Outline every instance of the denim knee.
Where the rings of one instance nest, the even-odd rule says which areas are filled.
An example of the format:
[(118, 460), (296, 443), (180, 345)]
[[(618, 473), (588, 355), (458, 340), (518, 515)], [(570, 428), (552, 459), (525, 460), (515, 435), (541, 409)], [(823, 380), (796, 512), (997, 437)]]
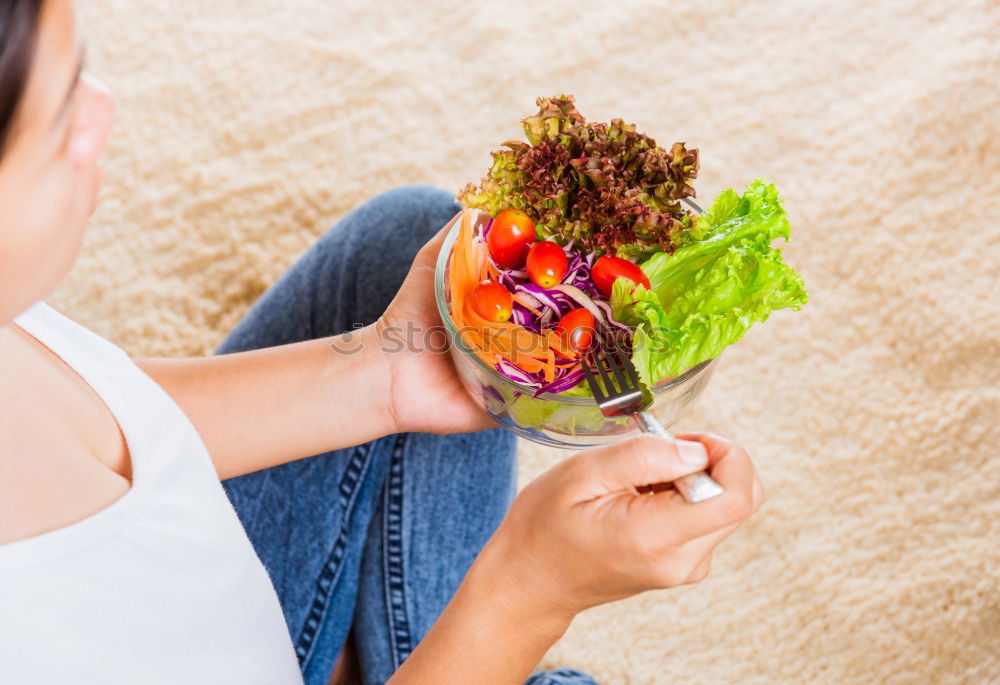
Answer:
[(460, 210), (454, 195), (442, 189), (426, 185), (406, 185), (384, 192), (364, 202), (346, 215), (317, 241), (303, 258), (300, 272), (307, 279), (315, 321), (314, 327), (318, 335), (333, 334), (371, 323), (381, 314), (400, 288), (420, 248)]
[[(396, 187), (378, 194), (361, 205), (356, 211), (369, 210), (376, 214), (391, 219), (378, 226), (374, 226), (375, 230), (387, 230), (391, 227), (409, 227), (408, 235), (415, 235), (418, 239), (410, 244), (417, 244), (418, 249), (452, 218), (461, 208), (456, 199), (456, 194), (435, 186), (424, 184), (409, 184)], [(402, 237), (396, 233), (395, 238)]]

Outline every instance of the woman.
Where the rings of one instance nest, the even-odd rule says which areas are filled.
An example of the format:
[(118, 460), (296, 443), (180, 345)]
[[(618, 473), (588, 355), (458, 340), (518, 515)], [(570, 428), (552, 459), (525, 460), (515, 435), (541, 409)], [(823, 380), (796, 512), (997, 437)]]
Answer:
[[(322, 238), (265, 294), (211, 358), (129, 360), (122, 351), (41, 302), (71, 269), (100, 186), (99, 158), (115, 113), (112, 98), (97, 82), (80, 72), (80, 47), (71, 0), (4, 0), (0, 6), (0, 601), (0, 681), (14, 683), (320, 683), (348, 679), (352, 661), (365, 683), (585, 683), (593, 680), (575, 671), (530, 673), (580, 610), (647, 590), (694, 582), (706, 576), (713, 548), (760, 505), (763, 489), (745, 452), (725, 438), (701, 434), (670, 442), (647, 436), (588, 451), (566, 460), (526, 487), (509, 508), (514, 486), (514, 439), (491, 424), (464, 393), (446, 354), (413, 346), (391, 355), (383, 344), (388, 331), (404, 326), (423, 331), (437, 324), (432, 293), (433, 260), (456, 207), (450, 194), (422, 186), (391, 191), (362, 205)], [(690, 506), (668, 488), (647, 488), (708, 467), (727, 492), (714, 500)]]

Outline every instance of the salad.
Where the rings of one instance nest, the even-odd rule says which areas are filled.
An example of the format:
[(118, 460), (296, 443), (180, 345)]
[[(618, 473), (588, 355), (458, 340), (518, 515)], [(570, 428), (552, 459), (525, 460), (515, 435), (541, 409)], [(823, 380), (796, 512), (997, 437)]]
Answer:
[(546, 393), (590, 396), (581, 365), (588, 349), (600, 338), (626, 346), (641, 380), (652, 388), (715, 356), (776, 309), (799, 309), (808, 300), (803, 281), (771, 243), (790, 236), (790, 226), (774, 185), (758, 178), (741, 193), (729, 188), (715, 199), (703, 215), (692, 211), (693, 183), (699, 168), (698, 150), (676, 142), (667, 150), (619, 118), (606, 123), (586, 121), (576, 109), (573, 96), (538, 98), (539, 112), (522, 120), (526, 141), (509, 141), (492, 154), (493, 164), (480, 183), (467, 185), (457, 196), (464, 207), (490, 215), (479, 230), (473, 221), (463, 220), (449, 260), (450, 315), (464, 343), (484, 362), (523, 388), (526, 399)]

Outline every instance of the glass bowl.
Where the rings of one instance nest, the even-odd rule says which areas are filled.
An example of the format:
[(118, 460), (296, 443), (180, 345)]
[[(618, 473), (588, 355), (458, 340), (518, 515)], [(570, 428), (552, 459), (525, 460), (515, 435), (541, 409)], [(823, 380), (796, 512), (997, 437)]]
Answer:
[[(501, 426), (527, 439), (541, 444), (569, 449), (579, 449), (616, 441), (640, 431), (628, 418), (605, 418), (592, 398), (543, 393), (535, 398), (533, 390), (521, 385), (501, 374), (476, 355), (461, 339), (450, 314), (450, 296), (446, 284), (452, 249), (460, 229), (460, 221), (455, 221), (439, 253), (435, 275), (435, 294), (438, 309), (449, 340), (449, 351), (465, 388), (472, 398)], [(666, 428), (670, 428), (686, 414), (704, 391), (716, 367), (717, 358), (698, 364), (676, 378), (663, 381), (653, 386), (654, 402), (648, 411)]]

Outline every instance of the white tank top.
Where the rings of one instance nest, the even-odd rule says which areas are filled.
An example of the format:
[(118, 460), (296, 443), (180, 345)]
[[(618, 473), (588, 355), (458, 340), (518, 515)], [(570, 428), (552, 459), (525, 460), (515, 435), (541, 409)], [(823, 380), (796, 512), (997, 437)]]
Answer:
[(241, 684), (279, 685), (303, 682), (276, 593), (221, 486), (203, 442), (180, 407), (119, 348), (40, 301), (13, 320), (60, 357), (94, 389), (118, 421), (131, 454), (133, 477), (131, 489), (112, 505), (76, 523), (31, 538), (0, 545), (0, 683), (42, 685), (76, 683), (147, 685)]

